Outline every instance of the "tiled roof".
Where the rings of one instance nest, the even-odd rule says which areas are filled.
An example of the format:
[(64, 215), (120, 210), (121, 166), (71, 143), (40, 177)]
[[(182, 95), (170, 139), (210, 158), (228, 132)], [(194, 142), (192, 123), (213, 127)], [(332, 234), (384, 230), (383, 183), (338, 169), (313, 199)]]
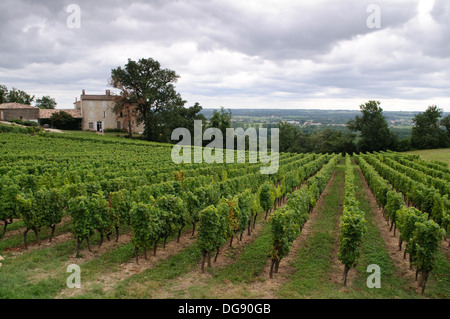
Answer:
[(29, 105), (17, 103), (2, 103), (4, 104), (0, 104), (0, 109), (36, 109), (37, 107)]
[(77, 118), (82, 118), (81, 111), (82, 110), (74, 109), (40, 109), (39, 112), (39, 118), (42, 119), (46, 119), (51, 117), (51, 115), (60, 111), (63, 111), (71, 115), (72, 117)]

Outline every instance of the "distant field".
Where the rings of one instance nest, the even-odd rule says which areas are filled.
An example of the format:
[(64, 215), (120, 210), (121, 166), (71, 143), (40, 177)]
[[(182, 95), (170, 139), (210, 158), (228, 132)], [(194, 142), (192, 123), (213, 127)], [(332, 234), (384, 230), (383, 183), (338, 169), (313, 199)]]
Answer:
[(419, 155), (422, 159), (427, 161), (436, 160), (444, 162), (450, 165), (450, 148), (445, 148), (447, 149), (439, 149), (425, 150), (421, 150), (405, 152), (405, 154), (415, 154)]

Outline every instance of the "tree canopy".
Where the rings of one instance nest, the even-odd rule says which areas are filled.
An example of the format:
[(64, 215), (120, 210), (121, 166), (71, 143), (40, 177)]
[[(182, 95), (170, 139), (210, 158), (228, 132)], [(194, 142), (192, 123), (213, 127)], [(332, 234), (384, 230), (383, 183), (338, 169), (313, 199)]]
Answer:
[(38, 107), (42, 109), (55, 109), (57, 105), (57, 103), (55, 99), (50, 97), (51, 96), (43, 96), (42, 98), (38, 98), (36, 101), (36, 107)]
[(12, 90), (8, 90), (6, 86), (2, 85), (0, 85), (0, 103), (17, 103), (29, 105), (34, 101), (35, 97), (36, 96), (32, 96), (24, 91), (13, 88)]
[(360, 152), (386, 150), (393, 147), (395, 142), (395, 137), (389, 128), (381, 107), (379, 107), (380, 103), (381, 102), (372, 100), (360, 106), (362, 116), (356, 116), (355, 119), (351, 120), (347, 123), (347, 127), (352, 131), (360, 131), (360, 137), (357, 143), (358, 149)]
[[(417, 114), (413, 119), (414, 125), (412, 129), (411, 140), (411, 145), (413, 148), (424, 149), (431, 149), (435, 148), (446, 147), (448, 139), (444, 130), (440, 128), (439, 120), (443, 114), (443, 110), (434, 105), (429, 106), (425, 112)], [(444, 122), (445, 125), (445, 119)]]
[(114, 88), (118, 88), (123, 92), (127, 92), (126, 103), (136, 105), (137, 123), (144, 123), (144, 137), (148, 140), (163, 142), (171, 142), (171, 132), (176, 128), (186, 124), (186, 120), (195, 119), (203, 119), (198, 113), (202, 108), (198, 103), (193, 107), (189, 109), (184, 108), (186, 101), (182, 99), (180, 94), (175, 89), (175, 84), (178, 80), (179, 76), (175, 71), (162, 68), (159, 62), (151, 58), (147, 59), (143, 58), (137, 61), (129, 59), (126, 65), (112, 70), (110, 83)]
[(285, 122), (280, 122), (278, 123), (280, 141), (279, 142), (280, 152), (307, 153), (311, 152), (318, 153), (347, 153), (351, 154), (357, 150), (353, 141), (356, 134), (328, 129), (310, 134), (304, 133), (301, 128)]

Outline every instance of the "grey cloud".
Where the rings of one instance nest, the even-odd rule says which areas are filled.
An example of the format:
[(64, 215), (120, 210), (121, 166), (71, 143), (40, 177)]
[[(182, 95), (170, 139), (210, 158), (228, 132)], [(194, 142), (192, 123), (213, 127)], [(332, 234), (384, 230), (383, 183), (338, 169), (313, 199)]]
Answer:
[[(445, 62), (450, 55), (450, 4), (445, 0), (437, 0), (431, 14), (435, 23), (433, 28), (414, 26), (414, 18), (417, 12), (417, 1), (376, 1), (380, 5), (382, 29), (398, 36), (420, 54), (408, 54), (408, 48), (399, 48), (390, 43), (372, 53), (375, 64), (365, 64), (351, 59), (359, 56), (357, 51), (347, 57), (334, 55), (335, 49), (345, 42), (350, 48), (361, 38), (378, 32), (366, 27), (367, 6), (375, 2), (371, 0), (296, 2), (284, 8), (279, 3), (273, 12), (260, 8), (253, 10), (244, 9), (239, 3), (224, 0), (154, 1), (108, 1), (66, 0), (62, 1), (2, 0), (0, 4), (0, 83), (10, 81), (32, 86), (34, 82), (48, 86), (65, 84), (69, 87), (96, 85), (103, 91), (111, 68), (116, 66), (100, 60), (99, 52), (113, 56), (118, 45), (133, 47), (149, 42), (170, 57), (172, 45), (184, 42), (195, 43), (199, 52), (215, 52), (219, 49), (257, 57), (259, 61), (268, 61), (275, 66), (272, 74), (265, 72), (266, 81), (257, 81), (245, 89), (223, 87), (220, 74), (243, 71), (239, 69), (225, 70), (219, 59), (212, 70), (207, 71), (217, 76), (209, 85), (201, 82), (190, 84), (190, 94), (225, 96), (243, 94), (264, 97), (278, 91), (310, 97), (330, 87), (340, 88), (342, 93), (333, 93), (333, 97), (349, 97), (349, 94), (383, 96), (394, 98), (432, 97), (436, 94), (450, 96), (444, 89), (449, 83), (450, 71)], [(313, 70), (306, 78), (293, 72), (286, 76), (285, 61), (308, 60), (326, 67)], [(65, 7), (72, 3), (79, 4), (82, 11), (80, 31), (67, 29)], [(414, 97), (406, 88), (410, 87), (428, 91)], [(35, 75), (30, 65), (48, 65)], [(197, 73), (182, 65), (184, 72)], [(187, 56), (185, 61), (194, 60), (197, 56)], [(251, 71), (259, 74), (258, 68), (253, 65)], [(149, 51), (145, 57), (153, 57), (154, 52)], [(383, 44), (384, 39), (379, 37), (375, 39)], [(439, 72), (441, 77), (434, 77)]]

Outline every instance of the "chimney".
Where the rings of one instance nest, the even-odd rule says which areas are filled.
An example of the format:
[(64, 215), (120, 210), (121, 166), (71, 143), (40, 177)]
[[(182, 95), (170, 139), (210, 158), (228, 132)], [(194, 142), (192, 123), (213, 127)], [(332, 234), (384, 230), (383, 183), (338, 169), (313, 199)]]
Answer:
[(85, 95), (85, 90), (83, 88), (82, 93), (82, 95)]
[(106, 96), (109, 97), (110, 95), (110, 90), (106, 90)]

